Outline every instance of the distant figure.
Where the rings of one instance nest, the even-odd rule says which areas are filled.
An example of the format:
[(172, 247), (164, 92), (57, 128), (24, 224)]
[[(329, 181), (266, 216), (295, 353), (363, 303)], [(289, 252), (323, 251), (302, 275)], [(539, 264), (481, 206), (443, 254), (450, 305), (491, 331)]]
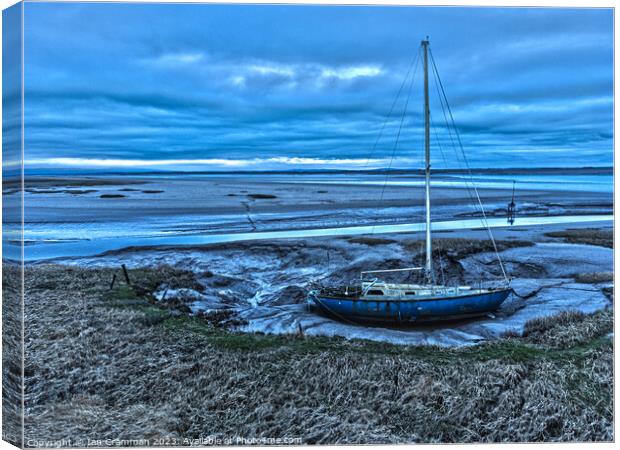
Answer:
[(507, 222), (511, 225), (513, 225), (515, 220), (516, 207), (515, 202), (515, 187), (516, 181), (513, 180), (513, 186), (512, 199), (507, 208)]

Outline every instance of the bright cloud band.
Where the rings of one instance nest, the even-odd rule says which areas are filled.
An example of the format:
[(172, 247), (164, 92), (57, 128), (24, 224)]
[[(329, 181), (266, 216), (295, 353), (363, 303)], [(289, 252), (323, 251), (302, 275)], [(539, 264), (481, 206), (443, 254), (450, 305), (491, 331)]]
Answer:
[[(388, 166), (390, 161), (386, 159), (371, 158), (341, 159), (329, 159), (298, 157), (273, 157), (271, 158), (237, 159), (160, 159), (156, 160), (138, 159), (106, 159), (84, 158), (49, 158), (31, 159), (26, 161), (25, 166), (75, 167), (86, 168), (131, 168), (135, 169), (146, 168), (173, 168), (177, 167), (192, 168), (198, 168), (202, 166), (207, 166), (211, 168), (240, 168), (267, 169), (280, 166), (292, 167), (297, 166), (309, 167), (307, 166), (338, 168), (371, 168)], [(399, 159), (400, 164), (412, 163), (413, 159)]]

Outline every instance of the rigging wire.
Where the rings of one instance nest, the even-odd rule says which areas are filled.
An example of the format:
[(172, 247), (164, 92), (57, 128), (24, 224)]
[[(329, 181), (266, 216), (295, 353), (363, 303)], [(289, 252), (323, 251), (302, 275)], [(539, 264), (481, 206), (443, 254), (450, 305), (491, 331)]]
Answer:
[[(470, 167), (465, 154), (460, 136), (456, 127), (454, 120), (441, 79), (438, 72), (432, 51), (429, 49), (432, 65), (444, 98), (446, 103), (447, 108), (458, 143), (470, 177), (473, 178)], [(496, 243), (489, 226), (485, 211), (475, 184), (472, 184), (483, 218), (483, 223), (485, 224), (501, 269), (503, 275), (506, 281), (509, 281), (502, 261), (498, 251)]]
[[(443, 101), (441, 93), (439, 90), (439, 83), (437, 79), (437, 74), (433, 72), (435, 79), (435, 87), (437, 91), (437, 96), (439, 100), (446, 127), (450, 141), (455, 152), (456, 160), (459, 170), (465, 170), (464, 165), (458, 152), (456, 152), (456, 146), (451, 128), (450, 129), (449, 123), (446, 112), (446, 108)], [(473, 185), (466, 177), (465, 180), (465, 187), (473, 208), (475, 212), (477, 212), (476, 203), (472, 190), (470, 186), (470, 182)]]
[[(439, 136), (437, 132), (437, 128), (434, 124), (432, 118), (432, 114), (429, 114), (430, 127), (435, 137), (435, 141), (438, 147), (444, 164), (444, 168), (448, 168), (448, 164), (447, 159), (443, 150)], [(441, 271), (442, 283), (444, 285), (446, 285), (445, 270), (442, 253), (443, 249), (441, 244), (434, 247), (437, 249), (439, 261), (439, 266)]]
[[(450, 140), (451, 143), (455, 151), (456, 160), (459, 170), (466, 170), (458, 152), (456, 152), (456, 147), (451, 128), (450, 128), (446, 113), (446, 108), (440, 91), (439, 90), (439, 83), (437, 79), (437, 74), (434, 73), (435, 79), (435, 84), (444, 119)], [(464, 177), (466, 191), (470, 199), (472, 208), (476, 213), (479, 210), (476, 208), (477, 202), (475, 198), (471, 187), (475, 187), (474, 182)], [(443, 160), (446, 168), (448, 167), (447, 160), (443, 151), (436, 128), (431, 119), (431, 125)], [(488, 227), (488, 222), (485, 225), (490, 233), (490, 227)], [(496, 250), (496, 254), (499, 260), (499, 256)], [(490, 235), (492, 241), (493, 237), (494, 236)], [(503, 278), (506, 279), (505, 275)], [(447, 98), (446, 103), (447, 105)]]
[[(439, 82), (437, 78), (438, 74), (434, 72), (435, 87), (437, 92), (437, 97), (439, 100), (446, 127), (452, 146), (455, 151), (456, 160), (459, 170), (465, 170), (465, 169), (459, 154), (456, 150), (456, 146), (452, 132), (447, 118), (446, 107), (440, 91), (439, 90)], [(476, 202), (470, 185), (474, 186), (473, 182), (466, 178), (464, 178), (466, 191), (469, 197), (473, 209), (477, 213)], [(436, 128), (431, 120), (431, 126), (435, 135), (438, 146), (446, 167), (448, 167), (447, 161), (440, 142)], [(486, 226), (489, 232), (491, 232), (486, 222)], [(499, 256), (496, 250), (496, 254), (499, 260)], [(493, 239), (492, 234), (490, 236), (492, 241)], [(504, 273), (504, 279), (506, 279), (505, 272)], [(456, 126), (455, 128), (455, 134), (456, 132)], [(493, 249), (496, 249), (495, 245)], [(446, 106), (447, 104), (447, 98), (446, 101)]]
[[(437, 79), (437, 74), (434, 72), (435, 87), (437, 92), (437, 97), (440, 103), (450, 142), (455, 152), (456, 160), (459, 170), (465, 170), (459, 154), (456, 150), (456, 147), (450, 126), (447, 117), (443, 99), (439, 89), (439, 83)], [(464, 178), (466, 191), (471, 203), (474, 212), (477, 212), (476, 203), (470, 184), (473, 186), (473, 182), (466, 178)], [(436, 130), (434, 130), (437, 142), (445, 164), (448, 166), (439, 138), (438, 138)], [(499, 260), (499, 257), (497, 251), (496, 253)], [(506, 279), (504, 271), (504, 279)]]
[[(397, 131), (396, 140), (392, 152), (388, 166), (385, 172), (385, 177), (380, 196), (379, 203), (383, 200), (385, 191), (393, 162), (394, 158), (400, 139), (400, 137), (406, 115), (409, 102), (416, 74), (419, 61), (419, 55), (420, 53), (418, 48), (418, 58), (416, 58), (416, 64), (414, 69), (411, 75), (411, 79), (407, 95), (401, 116), (399, 126)], [(374, 234), (375, 229), (377, 220), (375, 220), (370, 234)]]
[(388, 122), (393, 112), (401, 93), (403, 88), (406, 84), (408, 78), (412, 68), (415, 64), (414, 75), (417, 68), (419, 62), (420, 54), (419, 48), (416, 55), (412, 57), (406, 73), (396, 95), (385, 120), (374, 144), (364, 166), (365, 170), (368, 166), (370, 161), (374, 155), (379, 142), (382, 137)]
[(441, 156), (444, 163), (444, 166), (447, 170), (448, 166), (447, 159), (443, 150), (443, 148), (440, 142), (438, 133), (437, 132), (437, 128), (436, 128), (432, 119), (432, 114), (429, 114), (430, 125), (433, 132), (435, 136), (435, 142), (437, 142), (438, 147), (440, 151)]

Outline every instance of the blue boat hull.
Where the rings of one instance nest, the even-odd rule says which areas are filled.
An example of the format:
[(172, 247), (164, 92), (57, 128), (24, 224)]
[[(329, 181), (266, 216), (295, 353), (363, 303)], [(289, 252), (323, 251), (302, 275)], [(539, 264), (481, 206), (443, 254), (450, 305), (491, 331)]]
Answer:
[(494, 290), (489, 292), (433, 299), (429, 298), (398, 300), (373, 300), (353, 298), (345, 298), (321, 296), (319, 292), (315, 291), (310, 292), (308, 299), (310, 305), (336, 318), (349, 321), (375, 323), (406, 324), (458, 320), (481, 316), (495, 311), (506, 299), (511, 294), (512, 288)]

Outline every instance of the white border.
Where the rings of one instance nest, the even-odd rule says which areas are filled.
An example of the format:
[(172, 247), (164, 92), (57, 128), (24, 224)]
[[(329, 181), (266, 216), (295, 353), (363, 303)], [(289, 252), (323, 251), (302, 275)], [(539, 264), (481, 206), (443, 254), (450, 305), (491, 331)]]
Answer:
[[(616, 56), (618, 37), (615, 32), (616, 26), (615, 1), (603, 0), (578, 1), (572, 0), (543, 0), (539, 2), (530, 0), (517, 1), (513, 0), (449, 0), (445, 1), (433, 0), (418, 1), (414, 0), (367, 1), (343, 0), (336, 1), (324, 0), (305, 1), (295, 0), (273, 0), (269, 1), (245, 0), (218, 1), (210, 0), (186, 0), (182, 2), (174, 2), (162, 0), (136, 0), (129, 2), (118, 0), (101, 1), (93, 0), (83, 0), (70, 3), (204, 3), (221, 4), (225, 3), (236, 4), (304, 4), (327, 5), (366, 5), (389, 6), (393, 5), (414, 6), (460, 6), (483, 7), (548, 7), (591, 8), (595, 7), (606, 8), (614, 8), (614, 146), (614, 206), (615, 204), (615, 192), (620, 186), (620, 182), (617, 176), (620, 158), (615, 150), (615, 137), (618, 130), (615, 116), (618, 112), (618, 106), (615, 102)], [(485, 444), (485, 449), (505, 448), (518, 449), (530, 448), (542, 445), (554, 445), (550, 443), (535, 444)], [(24, 130), (23, 124), (24, 88), (23, 70), (22, 73), (22, 184), (23, 182)], [(19, 2), (15, 0), (0, 0), (0, 6), (4, 9)], [(559, 443), (558, 445), (574, 448), (593, 444), (573, 443)], [(359, 446), (324, 446), (328, 448), (347, 449), (359, 449)], [(0, 450), (7, 449), (16, 448), (4, 441), (0, 441)], [(614, 384), (614, 413), (618, 402), (618, 390)], [(614, 351), (614, 374), (618, 375), (619, 364)], [(599, 448), (610, 448), (615, 445), (611, 443), (594, 444)], [(460, 448), (468, 449), (481, 444), (458, 444)], [(379, 449), (390, 449), (395, 446), (381, 445), (379, 446), (363, 446)], [(23, 30), (24, 12), (22, 4), (22, 68), (23, 66)], [(614, 315), (614, 336), (618, 337), (618, 323)], [(620, 257), (614, 250), (614, 267), (617, 268)], [(614, 240), (616, 243), (619, 235), (618, 231), (614, 226)], [(431, 445), (415, 445), (416, 448), (427, 448)], [(414, 445), (403, 445), (398, 448), (414, 448)], [(23, 209), (24, 205), (22, 196), (22, 234), (23, 232)], [(616, 429), (615, 424), (618, 417), (614, 417), (614, 436)], [(37, 0), (25, 0), (29, 2), (46, 2)], [(2, 72), (1, 61), (0, 57), (0, 82)], [(248, 447), (229, 447), (247, 450)], [(0, 37), (3, 28), (0, 23)], [(24, 322), (22, 322), (22, 334), (24, 330)], [(0, 165), (3, 157), (0, 152)], [(22, 296), (22, 315), (24, 310)], [(62, 4), (69, 1), (57, 1)], [(0, 143), (2, 135), (0, 126)], [(269, 448), (267, 447), (251, 447), (255, 448)], [(0, 198), (0, 212), (2, 203)], [(0, 102), (0, 115), (2, 111)], [(2, 251), (0, 245), (0, 258)], [(50, 3), (55, 1), (46, 1)]]

